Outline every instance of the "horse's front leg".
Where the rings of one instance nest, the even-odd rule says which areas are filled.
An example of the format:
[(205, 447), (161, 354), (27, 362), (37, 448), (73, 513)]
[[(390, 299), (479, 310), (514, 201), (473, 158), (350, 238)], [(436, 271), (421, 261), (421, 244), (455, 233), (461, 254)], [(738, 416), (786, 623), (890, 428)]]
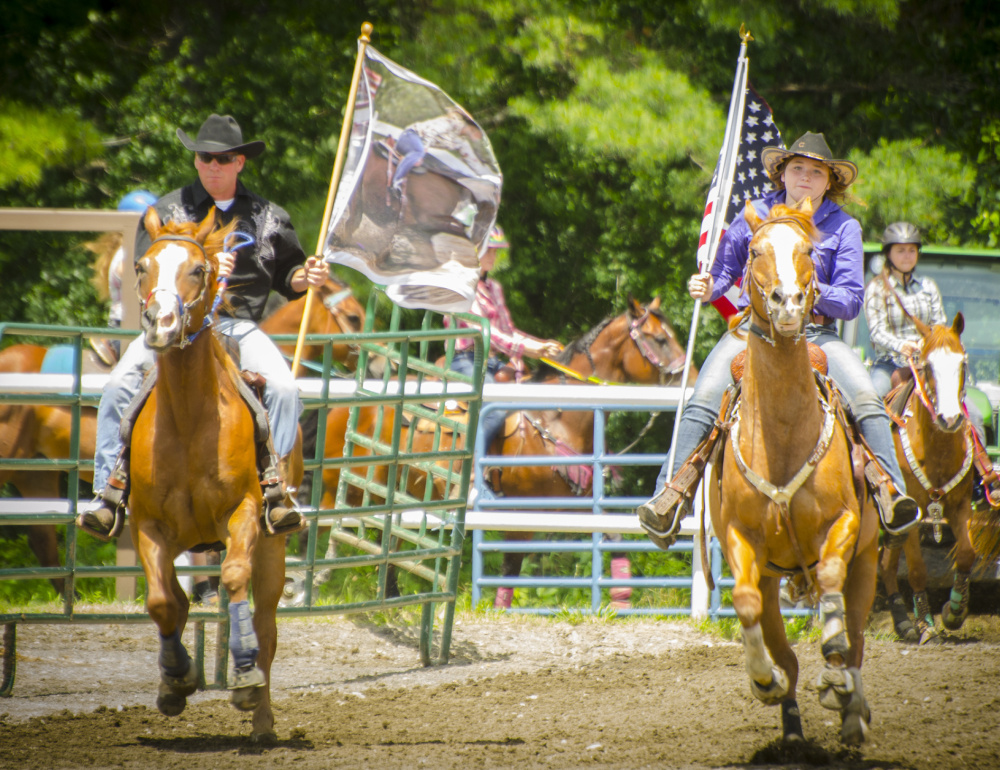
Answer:
[(252, 740), (256, 741), (271, 739), (274, 735), (274, 720), (270, 702), (270, 672), (277, 644), (276, 610), (284, 588), (285, 560), (285, 537), (266, 537), (258, 540), (254, 553), (252, 569), (252, 583), (255, 600), (253, 623), (259, 645), (258, 665), (265, 678), (265, 684), (260, 689), (262, 697), (253, 714)]
[(260, 649), (249, 606), (248, 598), (254, 554), (260, 533), (259, 518), (261, 511), (260, 500), (250, 493), (229, 518), (227, 554), (221, 569), (221, 581), (229, 595), (230, 633), (229, 646), (233, 663), (228, 686), (232, 692), (231, 701), (236, 708), (246, 711), (254, 710), (265, 696), (266, 677), (263, 671), (256, 665)]
[(949, 523), (956, 540), (954, 551), (954, 573), (953, 585), (949, 599), (942, 608), (942, 623), (948, 630), (957, 630), (962, 626), (968, 614), (971, 571), (976, 557), (969, 531), (969, 522), (972, 514), (970, 502), (966, 499), (959, 510), (952, 513), (949, 517)]
[(763, 596), (759, 587), (760, 576), (757, 564), (762, 557), (737, 528), (730, 526), (726, 534), (727, 558), (735, 580), (733, 592), (733, 606), (742, 627), (746, 668), (750, 678), (751, 692), (766, 705), (775, 705), (783, 700), (788, 692), (789, 680), (785, 671), (774, 664), (765, 646), (761, 620), (763, 604)]
[[(900, 592), (898, 576), (900, 559), (903, 552), (903, 546), (891, 546), (886, 542), (881, 561), (881, 575), (888, 599), (889, 608), (892, 618), (895, 631), (900, 640), (907, 642), (917, 642), (920, 635), (909, 613), (907, 605)], [(918, 528), (914, 528), (910, 532), (907, 539), (915, 539), (919, 537)], [(907, 565), (911, 563), (908, 556)]]
[(918, 529), (915, 527), (903, 546), (907, 565), (907, 578), (913, 593), (914, 610), (917, 641), (921, 645), (931, 642), (936, 643), (941, 641), (936, 629), (927, 591), (928, 576), (927, 567), (922, 554)]
[[(841, 741), (848, 744), (860, 744), (866, 739), (870, 714), (863, 692), (860, 668), (863, 652), (863, 628), (872, 604), (877, 576), (877, 552), (872, 535), (863, 552), (855, 555), (849, 584), (848, 580), (846, 555), (853, 550), (860, 534), (860, 517), (856, 512), (845, 509), (828, 531), (817, 570), (817, 581), (820, 592), (821, 650), (827, 663), (817, 682), (821, 706), (842, 713)], [(845, 600), (845, 584), (849, 586), (849, 602)]]
[(133, 515), (133, 543), (143, 565), (147, 583), (147, 611), (159, 629), (160, 645), (159, 665), (161, 674), (157, 703), (158, 709), (167, 716), (178, 716), (186, 706), (186, 697), (195, 691), (197, 684), (197, 673), (181, 640), (181, 636), (187, 617), (189, 602), (177, 579), (173, 563), (176, 554), (170, 552), (160, 540), (156, 525), (143, 526), (141, 516)]

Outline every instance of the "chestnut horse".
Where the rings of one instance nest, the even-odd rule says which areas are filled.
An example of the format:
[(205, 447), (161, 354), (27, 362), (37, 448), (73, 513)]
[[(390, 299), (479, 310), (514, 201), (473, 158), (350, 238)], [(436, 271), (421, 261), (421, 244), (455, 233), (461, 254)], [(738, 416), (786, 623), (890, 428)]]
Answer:
[[(556, 362), (581, 375), (615, 383), (679, 385), (686, 353), (661, 310), (659, 297), (645, 307), (630, 296), (625, 313), (604, 321), (582, 337), (566, 346)], [(588, 410), (519, 411), (508, 417), (503, 434), (489, 451), (506, 456), (584, 455), (593, 453), (593, 412)], [(499, 471), (499, 491), (506, 497), (561, 497), (590, 494), (592, 483), (590, 466), (539, 465), (506, 467)], [(537, 383), (584, 384), (544, 364), (531, 380)], [(519, 576), (525, 554), (521, 552), (504, 552), (501, 576), (514, 577)], [(531, 532), (508, 532), (503, 539), (530, 540)], [(690, 383), (696, 380), (697, 369), (691, 366)]]
[[(39, 457), (54, 459), (69, 458), (72, 413), (68, 407), (41, 405), (10, 405), (0, 405), (0, 457), (7, 459), (29, 459)], [(22, 497), (54, 499), (60, 498), (60, 471), (23, 470), (0, 470), (0, 486), (10, 482)], [(38, 345), (18, 344), (0, 351), (0, 373), (39, 373), (47, 348)], [(57, 532), (55, 525), (26, 525), (28, 544), (42, 567), (60, 567)], [(80, 458), (93, 458), (96, 438), (96, 414), (94, 409), (82, 409), (80, 423)], [(54, 578), (50, 581), (57, 593), (63, 594), (64, 578)], [(83, 471), (79, 477), (88, 482), (92, 480), (92, 471)]]
[[(970, 531), (973, 512), (971, 500), (974, 474), (972, 467), (974, 448), (972, 429), (962, 410), (965, 389), (966, 353), (960, 337), (965, 325), (962, 313), (957, 313), (951, 327), (941, 325), (930, 328), (917, 320), (917, 327), (923, 338), (921, 352), (911, 367), (912, 379), (901, 385), (910, 395), (895, 390), (886, 397), (888, 405), (897, 397), (906, 398), (905, 409), (888, 409), (896, 425), (896, 452), (907, 483), (907, 491), (926, 512), (925, 521), (933, 526), (935, 539), (940, 542), (942, 525), (947, 522), (956, 540), (952, 553), (955, 571), (951, 596), (942, 609), (942, 622), (945, 628), (955, 630), (961, 627), (968, 613), (970, 576), (977, 554)], [(925, 643), (936, 637), (933, 615), (927, 595), (927, 570), (921, 553), (919, 528), (914, 528), (901, 544), (890, 539), (882, 558), (882, 573), (896, 632), (905, 641)], [(899, 590), (897, 575), (901, 551), (905, 551), (909, 582), (913, 595), (916, 625), (912, 622)], [(985, 563), (994, 564), (999, 553), (982, 553)]]
[(804, 331), (817, 293), (811, 251), (815, 235), (808, 198), (797, 208), (777, 205), (763, 222), (749, 205), (745, 215), (753, 234), (744, 284), (750, 296), (750, 322), (741, 397), (731, 418), (730, 441), (719, 441), (722, 458), (715, 462), (709, 491), (711, 519), (734, 578), (733, 606), (741, 625), (751, 692), (766, 705), (781, 705), (784, 740), (803, 740), (796, 699), (798, 661), (787, 640), (779, 604), (779, 582), (783, 575), (799, 573), (819, 599), (823, 626), (821, 650), (827, 663), (817, 685), (822, 706), (842, 712), (841, 740), (851, 745), (865, 741), (870, 715), (862, 690), (863, 629), (873, 602), (876, 584), (878, 519), (870, 499), (859, 500), (855, 485), (850, 441), (831, 401), (823, 401), (811, 366)]
[[(265, 537), (261, 528), (262, 494), (258, 473), (254, 419), (237, 385), (240, 373), (208, 325), (217, 288), (218, 254), (233, 225), (215, 231), (215, 209), (200, 223), (162, 223), (152, 207), (143, 220), (152, 244), (136, 265), (144, 340), (156, 353), (155, 384), (134, 423), (131, 446), (131, 491), (128, 502), (133, 540), (147, 579), (147, 610), (159, 629), (161, 681), (157, 706), (167, 716), (181, 713), (196, 685), (195, 670), (181, 641), (190, 602), (178, 582), (173, 561), (182, 552), (206, 544), (222, 543), (226, 551), (221, 580), (229, 595), (232, 704), (241, 710), (253, 710), (252, 738), (273, 736), (273, 716), (269, 699), (270, 669), (277, 643), (276, 609), (284, 584), (285, 536)], [(252, 620), (248, 600), (251, 583), (255, 607)]]

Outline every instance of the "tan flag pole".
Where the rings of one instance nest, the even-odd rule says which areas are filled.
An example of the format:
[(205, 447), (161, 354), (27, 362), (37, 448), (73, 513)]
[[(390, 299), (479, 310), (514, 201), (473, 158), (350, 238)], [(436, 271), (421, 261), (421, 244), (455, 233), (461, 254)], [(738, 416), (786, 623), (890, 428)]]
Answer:
[[(359, 38), (359, 47), (346, 107), (322, 222), (315, 253), (319, 256), (322, 252), (342, 172), (352, 127), (354, 107), (365, 55), (365, 50), (373, 30), (373, 25), (365, 21), (361, 27), (361, 34)], [(303, 315), (298, 334), (291, 370), (293, 377), (297, 377), (309, 317), (315, 292), (311, 285), (307, 290)]]

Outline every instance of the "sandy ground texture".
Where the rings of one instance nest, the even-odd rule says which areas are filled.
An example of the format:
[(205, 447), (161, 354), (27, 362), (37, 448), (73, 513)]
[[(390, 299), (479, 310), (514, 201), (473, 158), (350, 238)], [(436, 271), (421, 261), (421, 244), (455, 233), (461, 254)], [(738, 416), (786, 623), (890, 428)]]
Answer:
[(873, 716), (870, 741), (861, 749), (847, 750), (838, 743), (839, 716), (820, 707), (812, 684), (822, 667), (817, 641), (796, 645), (801, 667), (799, 697), (807, 743), (792, 750), (780, 745), (780, 711), (760, 705), (749, 693), (741, 646), (701, 632), (688, 622), (653, 620), (551, 620), (530, 617), (463, 614), (456, 620), (449, 665), (422, 668), (418, 651), (418, 627), (399, 622), (377, 625), (359, 617), (281, 620), (272, 680), (278, 740), (268, 745), (251, 744), (249, 716), (234, 710), (219, 691), (196, 693), (181, 717), (165, 718), (155, 709), (157, 642), (152, 624), (105, 626), (18, 626), (17, 677), (13, 697), (0, 701), (0, 767), (5, 768), (300, 768), (747, 768), (800, 767), (925, 769), (1000, 767), (1000, 626), (994, 616), (974, 616), (943, 644), (919, 647), (893, 642), (886, 614), (872, 616), (863, 674)]

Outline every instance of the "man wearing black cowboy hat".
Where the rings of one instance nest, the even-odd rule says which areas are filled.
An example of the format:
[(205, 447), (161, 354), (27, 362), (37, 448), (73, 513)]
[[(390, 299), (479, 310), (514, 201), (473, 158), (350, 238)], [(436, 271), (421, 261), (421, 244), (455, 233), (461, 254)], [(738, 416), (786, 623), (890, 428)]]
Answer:
[[(760, 159), (775, 188), (761, 199), (747, 203), (764, 220), (775, 204), (795, 205), (809, 197), (813, 211), (812, 220), (820, 235), (811, 251), (819, 293), (806, 332), (807, 340), (821, 346), (827, 358), (830, 375), (846, 400), (876, 461), (870, 464), (872, 480), (878, 475), (875, 498), (887, 533), (900, 537), (919, 521), (922, 515), (915, 501), (905, 494), (905, 481), (898, 464), (888, 416), (862, 361), (836, 333), (835, 321), (854, 319), (862, 309), (864, 290), (862, 230), (860, 224), (839, 206), (858, 173), (855, 163), (834, 157), (822, 133), (807, 132), (792, 143), (789, 149), (773, 146), (763, 148)], [(708, 451), (699, 448), (718, 418), (723, 394), (732, 381), (730, 363), (746, 347), (745, 334), (725, 333), (701, 367), (692, 397), (685, 407), (679, 424), (673, 468), (664, 467), (657, 482), (658, 495), (637, 509), (642, 524), (656, 544), (665, 548), (673, 543), (680, 520), (686, 515)], [(711, 273), (691, 276), (688, 291), (694, 299), (709, 302), (718, 298), (743, 275), (753, 234), (742, 210), (722, 238)], [(741, 309), (750, 303), (745, 293), (738, 303)], [(746, 332), (748, 320), (740, 326)]]
[[(215, 206), (220, 227), (238, 219), (237, 231), (253, 237), (253, 242), (235, 252), (219, 254), (219, 277), (230, 276), (226, 298), (231, 309), (221, 310), (215, 328), (239, 344), (242, 368), (261, 373), (267, 381), (264, 396), (275, 454), (284, 461), (293, 448), (301, 406), (295, 381), (277, 346), (257, 326), (272, 288), (290, 300), (303, 296), (309, 286), (321, 287), (328, 276), (328, 267), (319, 257), (306, 257), (286, 211), (243, 186), (238, 177), (247, 160), (258, 156), (266, 149), (263, 141), (244, 142), (240, 127), (232, 116), (209, 115), (193, 141), (181, 128), (176, 133), (183, 146), (194, 153), (198, 180), (162, 196), (154, 206), (162, 221), (201, 222)], [(94, 488), (101, 498), (99, 507), (79, 515), (77, 525), (103, 540), (118, 536), (124, 521), (121, 500), (125, 470), (116, 464), (122, 449), (119, 428), (124, 410), (139, 390), (144, 373), (156, 358), (141, 336), (128, 347), (106, 384), (98, 411)], [(265, 489), (268, 504), (266, 528), (275, 533), (293, 531), (303, 524), (299, 512), (281, 505), (279, 490)], [(142, 224), (137, 231), (135, 253), (137, 258), (146, 253), (152, 241)], [(275, 477), (270, 468), (264, 475)]]

